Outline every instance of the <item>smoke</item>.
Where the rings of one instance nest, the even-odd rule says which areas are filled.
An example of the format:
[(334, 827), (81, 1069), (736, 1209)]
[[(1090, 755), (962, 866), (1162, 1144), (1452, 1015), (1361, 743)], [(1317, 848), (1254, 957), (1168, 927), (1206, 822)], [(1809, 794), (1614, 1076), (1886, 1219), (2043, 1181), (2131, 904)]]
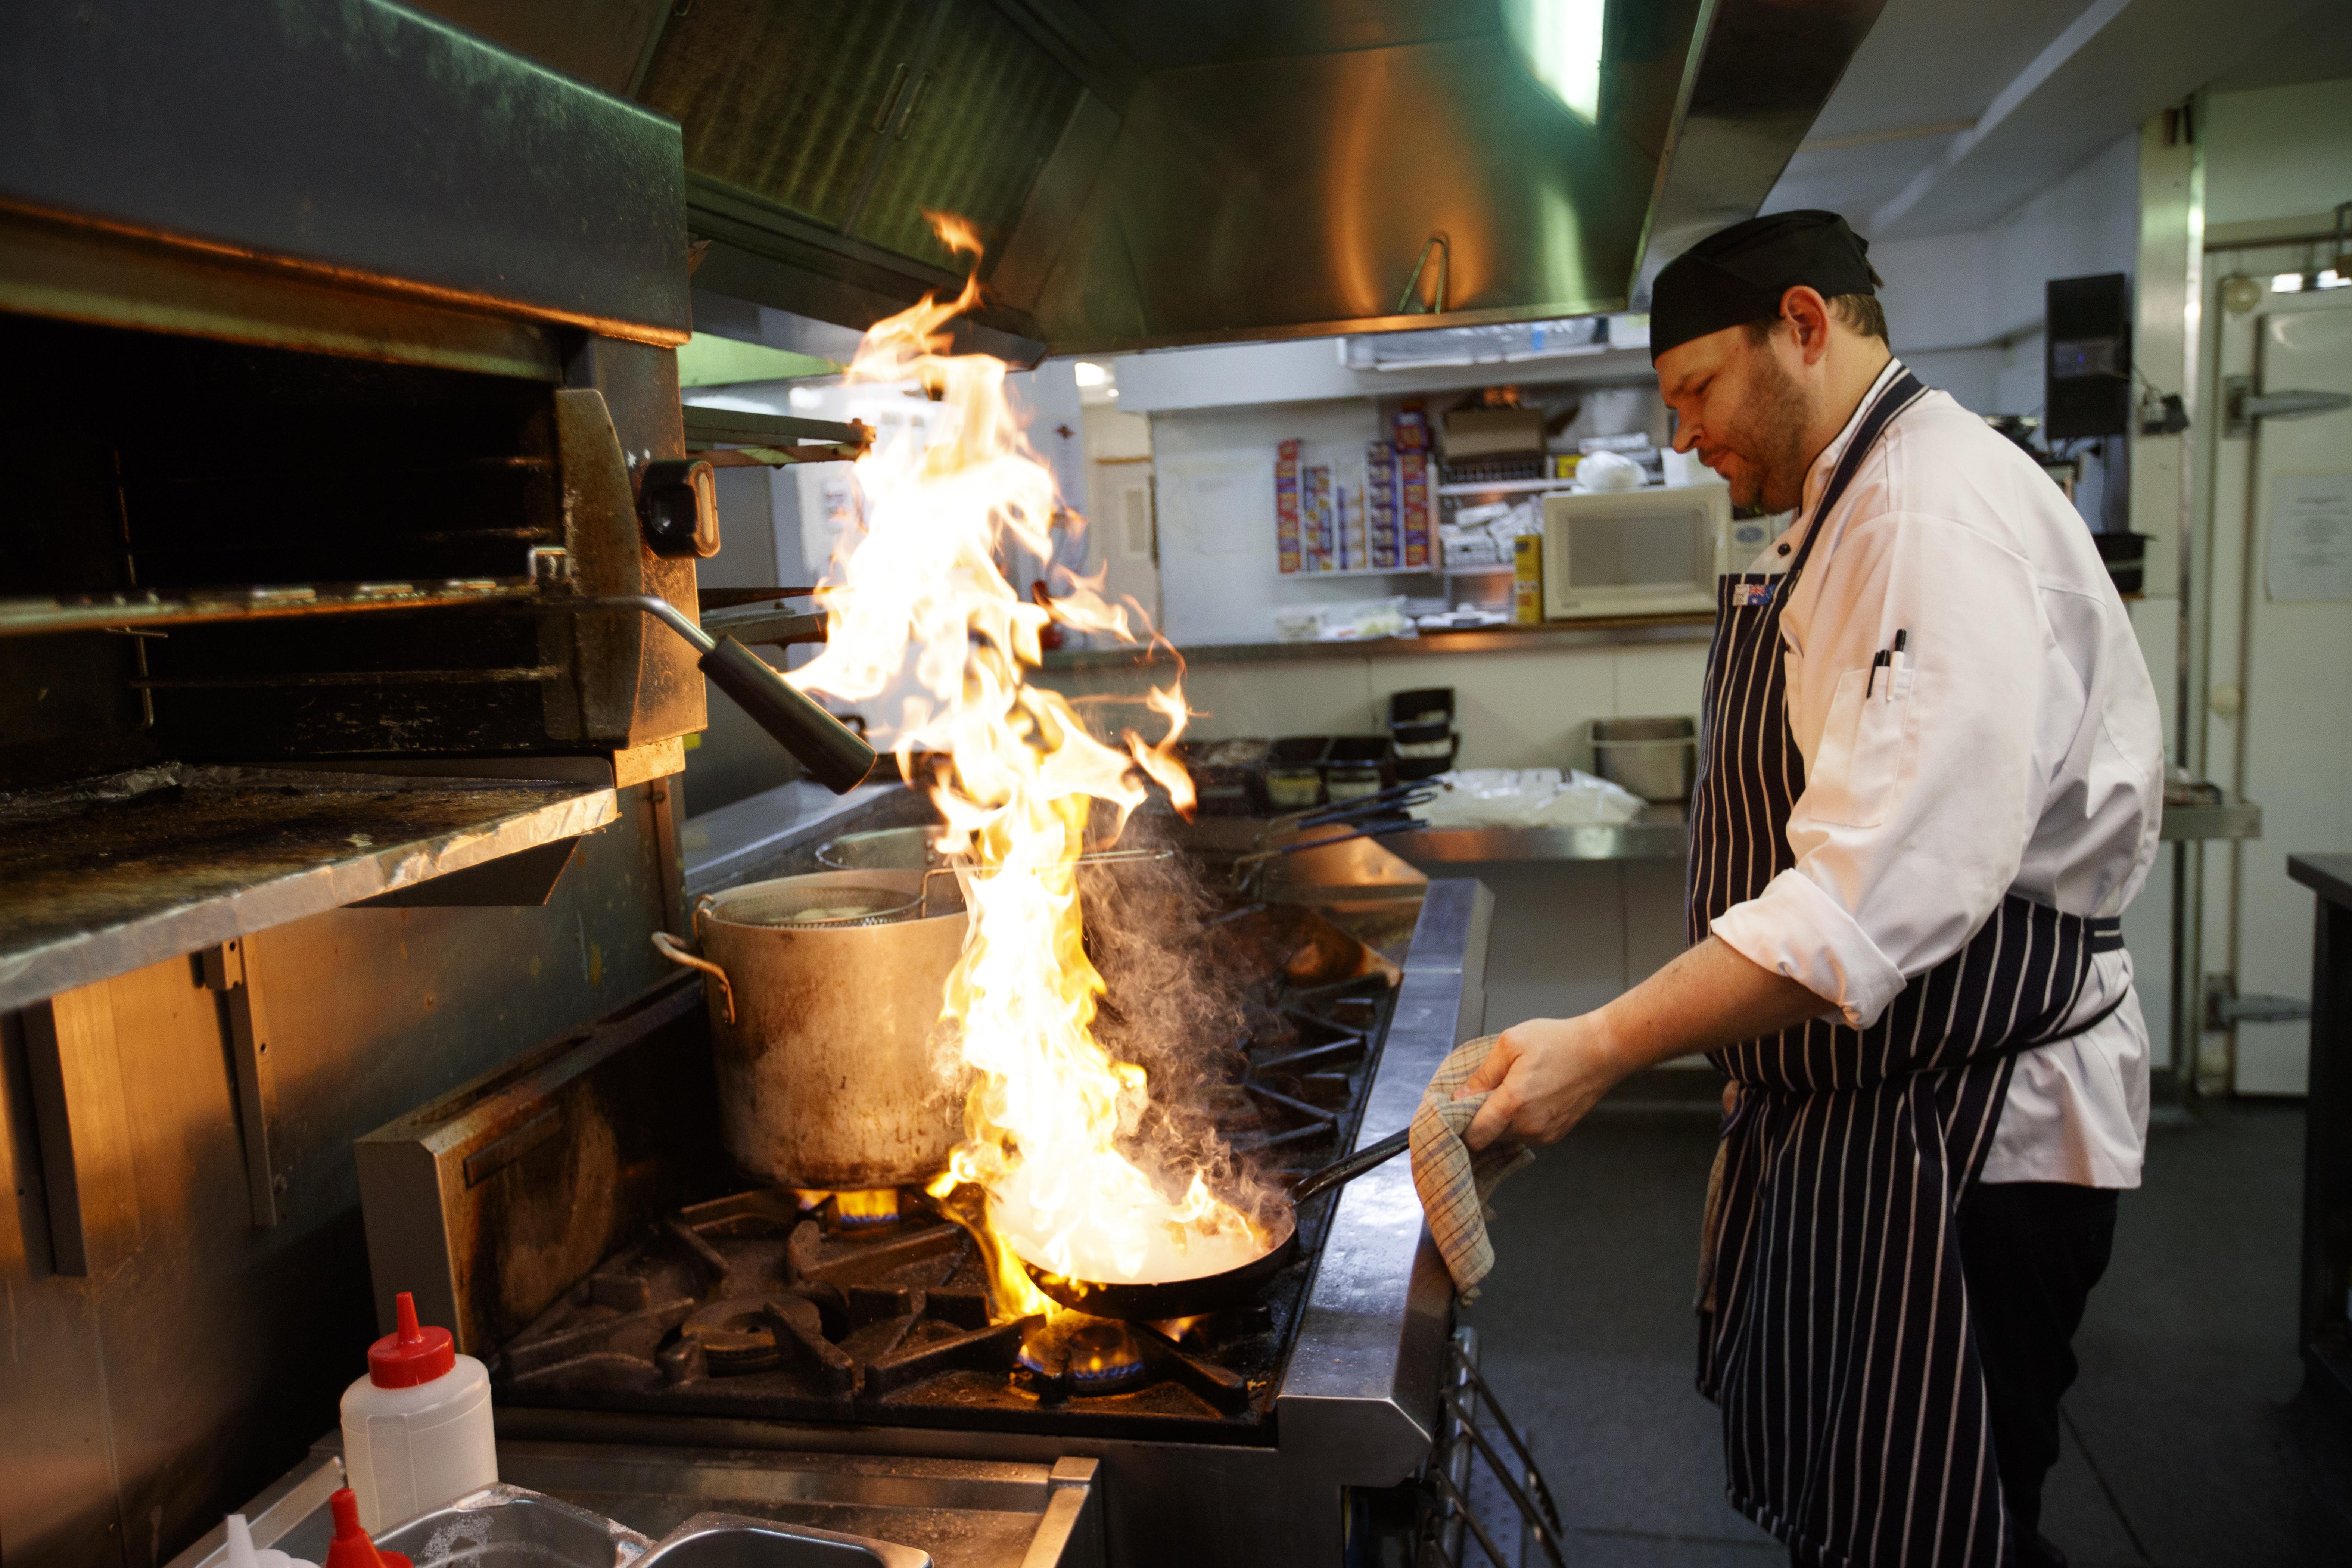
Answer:
[(1106, 984), (1092, 1032), (1112, 1057), (1143, 1067), (1150, 1079), (1150, 1104), (1120, 1152), (1168, 1190), (1179, 1191), (1198, 1170), (1213, 1194), (1260, 1221), (1275, 1213), (1282, 1190), (1227, 1147), (1216, 1126), (1217, 1117), (1239, 1103), (1237, 1047), (1246, 1034), (1256, 977), (1218, 963), (1211, 947), (1211, 923), (1225, 907), (1190, 857), (1171, 851), (1171, 818), (1148, 807), (1131, 816), (1117, 842), (1122, 851), (1144, 851), (1147, 856), (1080, 865), (1078, 881), (1087, 952)]

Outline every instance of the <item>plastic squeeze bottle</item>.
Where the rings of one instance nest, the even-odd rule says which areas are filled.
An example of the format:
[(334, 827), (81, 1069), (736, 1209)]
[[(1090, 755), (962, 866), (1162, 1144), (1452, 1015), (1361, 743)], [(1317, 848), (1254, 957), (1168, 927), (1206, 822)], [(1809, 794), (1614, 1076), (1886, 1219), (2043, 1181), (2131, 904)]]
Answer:
[(334, 1531), (325, 1561), (325, 1568), (413, 1568), (412, 1560), (404, 1553), (376, 1547), (360, 1520), (360, 1503), (352, 1489), (347, 1487), (331, 1493), (330, 1500)]
[(345, 1472), (357, 1497), (357, 1521), (373, 1532), (404, 1521), (498, 1481), (488, 1377), (481, 1361), (455, 1353), (453, 1334), (440, 1327), (420, 1327), (410, 1293), (396, 1296), (396, 1331), (373, 1343), (368, 1352), (369, 1373), (352, 1384), (341, 1400)]
[(226, 1516), (227, 1568), (316, 1568), (306, 1561), (293, 1558), (285, 1552), (273, 1548), (257, 1548), (254, 1545), (247, 1520), (240, 1512)]

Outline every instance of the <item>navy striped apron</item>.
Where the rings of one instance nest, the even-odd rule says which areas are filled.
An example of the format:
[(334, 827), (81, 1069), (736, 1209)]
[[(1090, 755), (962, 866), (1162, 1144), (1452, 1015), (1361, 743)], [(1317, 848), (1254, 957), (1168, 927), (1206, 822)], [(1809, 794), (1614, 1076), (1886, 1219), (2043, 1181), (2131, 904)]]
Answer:
[[(2092, 954), (2122, 946), (2118, 921), (2066, 915), (2011, 893), (1958, 952), (1911, 980), (1873, 1026), (1858, 1031), (1832, 1016), (1709, 1054), (1741, 1088), (1724, 1125), (1703, 1244), (1698, 1385), (1723, 1411), (1729, 1500), (1811, 1563), (1994, 1565), (2013, 1563), (1953, 1220), (1959, 1199), (1983, 1166), (2018, 1053), (2080, 1032), (2111, 1013), (2061, 1031), (2090, 980)], [(1926, 391), (1905, 371), (1870, 405), (1813, 512), (1813, 521), (1785, 574), (1723, 577), (1705, 686), (1705, 743), (1691, 820), (1688, 895), (1691, 941), (1795, 862), (1784, 828), (1804, 785), (1804, 763), (1789, 729), (1780, 619), (1821, 529), (1886, 425)]]

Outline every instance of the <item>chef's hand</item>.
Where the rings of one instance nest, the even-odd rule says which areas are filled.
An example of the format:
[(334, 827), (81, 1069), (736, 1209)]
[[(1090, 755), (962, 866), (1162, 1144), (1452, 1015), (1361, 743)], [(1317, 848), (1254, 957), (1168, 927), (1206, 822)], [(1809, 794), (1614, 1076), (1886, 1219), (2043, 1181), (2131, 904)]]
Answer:
[(1492, 1090), (1466, 1132), (1465, 1142), (1475, 1151), (1507, 1136), (1529, 1143), (1549, 1144), (1562, 1137), (1626, 1074), (1602, 1017), (1597, 1013), (1567, 1019), (1531, 1019), (1506, 1030), (1475, 1072), (1455, 1093), (1455, 1100)]

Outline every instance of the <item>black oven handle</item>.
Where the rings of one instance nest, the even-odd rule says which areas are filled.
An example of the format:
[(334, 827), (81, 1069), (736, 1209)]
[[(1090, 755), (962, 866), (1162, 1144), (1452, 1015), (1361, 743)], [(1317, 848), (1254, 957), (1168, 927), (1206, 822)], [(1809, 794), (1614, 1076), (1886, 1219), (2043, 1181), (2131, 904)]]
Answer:
[(697, 649), (700, 670), (832, 792), (843, 795), (864, 780), (874, 766), (877, 754), (867, 742), (783, 678), (782, 674), (732, 636), (714, 637), (662, 597), (642, 595), (552, 595), (532, 601), (532, 607), (548, 611), (635, 608), (660, 620)]

